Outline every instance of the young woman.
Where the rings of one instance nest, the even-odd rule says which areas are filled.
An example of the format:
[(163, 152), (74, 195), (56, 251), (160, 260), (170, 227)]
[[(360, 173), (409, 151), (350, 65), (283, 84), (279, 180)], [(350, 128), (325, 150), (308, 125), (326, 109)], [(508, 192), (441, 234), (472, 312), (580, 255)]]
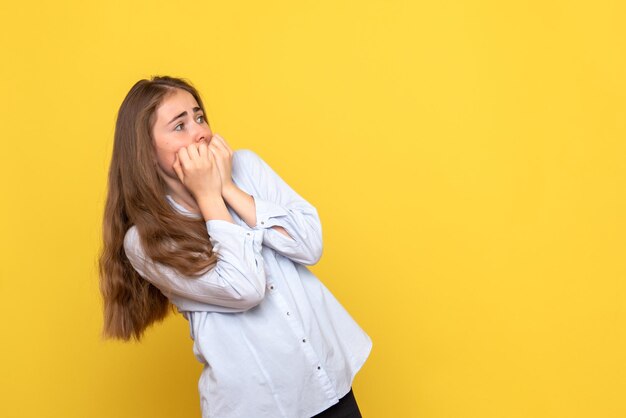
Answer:
[(201, 98), (193, 86), (181, 78), (155, 77), (135, 83), (121, 105), (117, 118), (103, 226), (104, 247), (100, 259), (100, 287), (104, 302), (103, 337), (140, 340), (146, 327), (163, 319), (175, 307), (189, 323), (194, 355), (204, 366), (198, 384), (203, 418), (257, 418), (361, 417), (350, 385), (371, 352), (372, 341), (318, 278), (304, 266), (316, 264), (322, 253), (322, 230), (317, 210), (283, 181), (257, 153), (244, 149), (233, 151), (224, 139), (210, 130)]

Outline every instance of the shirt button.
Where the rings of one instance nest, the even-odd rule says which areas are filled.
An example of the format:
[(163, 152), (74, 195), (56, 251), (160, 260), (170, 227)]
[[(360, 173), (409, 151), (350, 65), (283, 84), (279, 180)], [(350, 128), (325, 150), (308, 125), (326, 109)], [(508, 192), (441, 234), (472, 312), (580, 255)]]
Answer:
[(261, 225), (264, 225), (266, 223), (263, 221), (261, 221)]
[(319, 370), (322, 368), (319, 366), (317, 366), (317, 369)]
[(272, 289), (273, 291), (274, 287), (273, 284), (272, 286), (271, 284), (270, 289)]
[(252, 234), (249, 232), (247, 232), (247, 235), (249, 236)]
[(302, 339), (302, 342), (305, 343), (306, 341), (306, 339)]
[(287, 314), (289, 317), (290, 313), (291, 312), (286, 312), (286, 316)]

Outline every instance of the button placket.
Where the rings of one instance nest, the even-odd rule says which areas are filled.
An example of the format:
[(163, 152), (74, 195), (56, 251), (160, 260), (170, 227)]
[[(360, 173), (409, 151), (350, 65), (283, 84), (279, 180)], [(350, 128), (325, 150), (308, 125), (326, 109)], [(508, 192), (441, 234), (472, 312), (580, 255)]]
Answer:
[[(308, 341), (306, 337), (301, 337), (302, 346), (306, 356), (310, 360), (311, 367), (315, 367), (315, 370), (319, 371), (319, 377), (325, 386), (332, 392), (332, 384), (326, 372), (322, 369), (319, 357), (310, 343), (306, 344)], [(302, 326), (292, 314), (292, 311), (289, 310), (289, 306), (285, 302), (280, 293), (276, 293), (277, 298), (276, 301), (284, 310), (285, 315), (293, 319), (288, 321), (292, 326), (292, 328), (296, 334), (304, 334)]]

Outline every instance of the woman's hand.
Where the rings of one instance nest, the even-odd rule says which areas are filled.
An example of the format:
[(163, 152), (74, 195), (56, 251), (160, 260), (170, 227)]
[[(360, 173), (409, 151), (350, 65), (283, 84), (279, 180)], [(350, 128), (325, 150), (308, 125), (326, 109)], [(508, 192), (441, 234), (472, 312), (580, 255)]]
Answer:
[(224, 191), (234, 186), (232, 179), (232, 161), (233, 151), (222, 137), (214, 133), (208, 147), (209, 150), (214, 156), (221, 178), (221, 193), (223, 196)]
[(180, 180), (192, 194), (197, 201), (204, 197), (207, 198), (217, 197), (221, 198), (222, 184), (218, 165), (215, 160), (214, 152), (209, 151), (209, 146), (204, 142), (197, 144), (193, 143), (186, 147), (181, 148), (176, 152), (173, 168)]

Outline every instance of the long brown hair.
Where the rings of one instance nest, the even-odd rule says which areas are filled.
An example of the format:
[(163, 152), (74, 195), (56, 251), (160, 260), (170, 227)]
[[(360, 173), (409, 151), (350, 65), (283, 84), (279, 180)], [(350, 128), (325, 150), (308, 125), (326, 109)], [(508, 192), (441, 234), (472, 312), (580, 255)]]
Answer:
[(184, 275), (193, 276), (212, 267), (216, 263), (204, 221), (177, 213), (165, 199), (166, 192), (165, 183), (156, 170), (152, 131), (156, 117), (156, 110), (163, 100), (179, 88), (190, 92), (204, 112), (204, 105), (197, 90), (186, 80), (167, 76), (154, 76), (150, 80), (142, 79), (132, 87), (123, 101), (117, 115), (112, 156), (108, 177), (108, 188), (103, 221), (103, 245), (99, 260), (100, 289), (103, 299), (104, 322), (102, 333), (104, 339), (115, 338), (127, 341), (133, 337), (139, 342), (147, 326), (164, 319), (173, 307), (160, 290), (139, 275), (126, 256), (123, 245), (125, 234), (131, 226), (135, 224), (145, 254), (153, 261), (173, 267)]

